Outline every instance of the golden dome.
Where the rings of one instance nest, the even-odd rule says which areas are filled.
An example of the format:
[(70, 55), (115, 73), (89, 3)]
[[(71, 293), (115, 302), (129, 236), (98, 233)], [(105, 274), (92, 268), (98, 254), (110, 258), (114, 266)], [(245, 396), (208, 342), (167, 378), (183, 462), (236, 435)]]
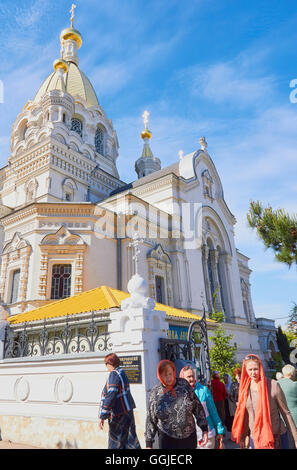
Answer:
[(82, 37), (79, 31), (75, 29), (72, 27), (71, 27), (63, 30), (60, 35), (60, 40), (63, 41), (71, 39), (72, 40), (76, 41), (77, 44), (79, 48), (81, 47), (82, 43)]
[(145, 130), (141, 132), (141, 135), (142, 139), (149, 138), (147, 139), (151, 139), (152, 135), (151, 131), (149, 131), (146, 127)]
[[(68, 70), (64, 76), (65, 87), (65, 91), (74, 97), (79, 96), (86, 101), (89, 106), (99, 106), (99, 102), (94, 89), (92, 85), (89, 80), (76, 64), (72, 62), (67, 62)], [(60, 88), (57, 84), (59, 80), (59, 74), (58, 70), (48, 76), (39, 89), (33, 101), (34, 104), (37, 104), (45, 93)]]
[(60, 59), (55, 60), (53, 64), (54, 69), (56, 72), (60, 69), (63, 69), (65, 74), (68, 70), (68, 65), (66, 61), (60, 58)]

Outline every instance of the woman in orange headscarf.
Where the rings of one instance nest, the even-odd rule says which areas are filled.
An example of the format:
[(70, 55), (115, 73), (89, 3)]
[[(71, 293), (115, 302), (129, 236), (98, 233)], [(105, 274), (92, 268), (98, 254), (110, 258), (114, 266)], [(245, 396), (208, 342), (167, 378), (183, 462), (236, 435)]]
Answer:
[(157, 375), (160, 383), (152, 389), (150, 395), (147, 415), (145, 436), (147, 449), (152, 447), (156, 433), (158, 433), (159, 439), (159, 447), (162, 449), (193, 449), (197, 447), (197, 440), (195, 418), (203, 433), (203, 445), (207, 444), (208, 436), (208, 427), (204, 410), (194, 391), (187, 381), (183, 378), (176, 378), (176, 371), (174, 363), (168, 360), (163, 360), (158, 364)]
[(249, 354), (243, 361), (239, 391), (238, 404), (233, 423), (231, 438), (239, 444), (241, 448), (245, 448), (244, 442), (247, 435), (250, 434), (250, 447), (257, 449), (268, 449), (283, 448), (281, 443), (285, 441), (286, 428), (280, 416), (280, 413), (293, 436), (295, 443), (297, 443), (297, 431), (294, 422), (288, 409), (285, 397), (277, 381), (266, 378), (264, 372), (261, 360), (257, 355)]

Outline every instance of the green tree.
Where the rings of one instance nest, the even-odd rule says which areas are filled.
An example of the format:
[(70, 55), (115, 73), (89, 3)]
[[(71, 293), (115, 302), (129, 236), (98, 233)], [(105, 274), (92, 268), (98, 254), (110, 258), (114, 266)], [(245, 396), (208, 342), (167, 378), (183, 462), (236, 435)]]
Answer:
[(297, 305), (294, 301), (294, 305), (292, 308), (290, 312), (288, 323), (288, 326), (289, 332), (294, 336), (290, 339), (294, 339), (297, 338)]
[(233, 376), (233, 369), (239, 366), (235, 359), (235, 351), (237, 350), (237, 346), (231, 344), (231, 341), (234, 335), (227, 335), (226, 332), (221, 323), (223, 316), (222, 312), (214, 312), (211, 316), (212, 320), (216, 315), (218, 318), (220, 313), (221, 320), (219, 321), (219, 325), (216, 329), (213, 336), (209, 337), (212, 342), (212, 345), (209, 351), (210, 355), (211, 369), (219, 371), (221, 376), (225, 373), (227, 373)]
[(257, 233), (264, 243), (266, 248), (272, 248), (275, 254), (277, 260), (288, 265), (290, 268), (292, 264), (297, 264), (297, 217), (296, 213), (291, 216), (282, 209), (280, 209), (273, 211), (269, 205), (264, 209), (258, 200), (257, 202), (251, 202), (247, 216), (248, 222), (251, 228), (256, 228)]

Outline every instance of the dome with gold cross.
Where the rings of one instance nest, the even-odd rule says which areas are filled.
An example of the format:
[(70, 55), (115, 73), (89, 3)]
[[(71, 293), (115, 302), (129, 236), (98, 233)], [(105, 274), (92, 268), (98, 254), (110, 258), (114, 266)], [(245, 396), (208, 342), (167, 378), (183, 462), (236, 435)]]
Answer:
[[(61, 57), (53, 62), (54, 71), (45, 79), (35, 96), (33, 103), (37, 104), (46, 92), (58, 89), (65, 91), (74, 97), (80, 97), (86, 102), (88, 106), (99, 106), (99, 102), (94, 89), (90, 81), (84, 73), (80, 69), (78, 65), (79, 61), (78, 54), (78, 50), (82, 44), (82, 37), (79, 31), (73, 27), (74, 11), (75, 5), (72, 5), (70, 12), (72, 13), (71, 20), (71, 24), (70, 28), (66, 28), (60, 33), (61, 49)], [(61, 80), (61, 69), (62, 71), (64, 85)]]

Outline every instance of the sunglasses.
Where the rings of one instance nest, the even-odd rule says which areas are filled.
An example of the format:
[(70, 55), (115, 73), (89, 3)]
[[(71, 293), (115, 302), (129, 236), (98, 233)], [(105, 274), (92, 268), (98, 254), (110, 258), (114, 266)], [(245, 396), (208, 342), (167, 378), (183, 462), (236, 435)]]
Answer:
[(253, 359), (255, 359), (259, 360), (259, 359), (256, 355), (250, 354), (251, 355), (247, 355), (244, 359), (245, 361)]

